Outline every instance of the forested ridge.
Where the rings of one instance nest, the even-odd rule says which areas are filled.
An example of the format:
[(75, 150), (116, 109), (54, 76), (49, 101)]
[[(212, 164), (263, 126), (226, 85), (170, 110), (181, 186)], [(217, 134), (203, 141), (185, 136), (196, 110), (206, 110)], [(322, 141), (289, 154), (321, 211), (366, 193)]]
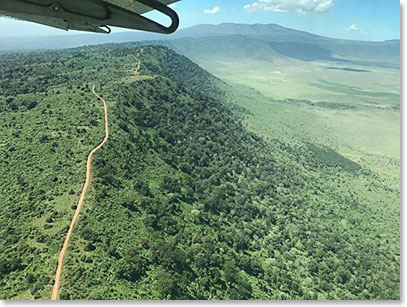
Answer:
[[(399, 238), (397, 232), (397, 212), (392, 215), (369, 204), (369, 199), (339, 186), (348, 177), (380, 185), (380, 181), (356, 163), (323, 146), (305, 143), (301, 146), (288, 145), (276, 135), (270, 142), (248, 131), (241, 122), (242, 110), (237, 111), (223, 83), (186, 58), (166, 48), (122, 44), (57, 51), (20, 54), (12, 53), (0, 56), (0, 99), (1, 133), (0, 172), (5, 175), (0, 180), (1, 225), (0, 232), (0, 298), (5, 299), (21, 298), (30, 299), (49, 298), (58, 254), (82, 185), (87, 152), (103, 137), (102, 109), (90, 92), (91, 84), (96, 83), (100, 93), (109, 104), (111, 139), (94, 158), (92, 185), (68, 249), (61, 282), (59, 299), (400, 299)], [(138, 77), (133, 75), (136, 53), (142, 64)]]

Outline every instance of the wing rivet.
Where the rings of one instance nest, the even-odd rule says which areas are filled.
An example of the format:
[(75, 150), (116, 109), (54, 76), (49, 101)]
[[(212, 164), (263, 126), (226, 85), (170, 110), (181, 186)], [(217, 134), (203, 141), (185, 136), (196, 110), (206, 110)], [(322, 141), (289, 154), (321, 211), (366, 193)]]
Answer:
[(59, 12), (60, 10), (60, 6), (57, 4), (56, 3), (53, 7), (53, 9), (55, 12)]

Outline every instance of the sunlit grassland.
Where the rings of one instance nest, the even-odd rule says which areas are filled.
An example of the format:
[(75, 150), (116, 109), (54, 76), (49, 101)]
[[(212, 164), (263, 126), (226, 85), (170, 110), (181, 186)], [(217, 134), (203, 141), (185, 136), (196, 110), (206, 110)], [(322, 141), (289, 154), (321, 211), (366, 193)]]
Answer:
[(202, 65), (219, 77), (234, 84), (245, 93), (245, 85), (259, 92), (255, 97), (245, 97), (241, 95), (240, 103), (255, 115), (249, 118), (249, 125), (256, 126), (267, 136), (276, 137), (296, 136), (300, 139), (310, 139), (334, 148), (352, 159), (369, 164), (375, 170), (399, 177), (398, 171), (400, 156), (400, 69), (372, 66), (355, 65), (350, 62), (337, 63), (327, 62), (306, 62), (279, 59), (274, 63), (248, 60), (243, 62), (203, 62)]
[(400, 86), (400, 69), (357, 65), (350, 62), (305, 62), (294, 60), (278, 59), (274, 62), (269, 62), (252, 60), (238, 61), (197, 61), (210, 71), (223, 79), (233, 83), (242, 84), (252, 87), (266, 95), (278, 99), (306, 99), (316, 101), (340, 102), (345, 103), (395, 105), (399, 104)]

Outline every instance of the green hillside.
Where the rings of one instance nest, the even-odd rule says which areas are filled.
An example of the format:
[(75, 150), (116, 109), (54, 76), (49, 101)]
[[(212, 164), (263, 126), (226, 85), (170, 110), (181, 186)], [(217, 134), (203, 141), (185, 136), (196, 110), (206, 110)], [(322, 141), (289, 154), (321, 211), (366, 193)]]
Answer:
[[(388, 186), (376, 171), (336, 151), (334, 147), (284, 132), (287, 122), (278, 116), (293, 109), (278, 102), (268, 104), (268, 98), (251, 89), (233, 87), (216, 78), (186, 58), (165, 47), (120, 44), (47, 52), (3, 54), (0, 58), (0, 104), (1, 130), (0, 172), (6, 176), (0, 177), (0, 299), (49, 299), (58, 256), (84, 180), (85, 162), (88, 152), (103, 138), (102, 105), (89, 91), (93, 83), (108, 103), (111, 139), (94, 157), (92, 185), (69, 246), (62, 275), (59, 299), (400, 299), (400, 210), (394, 204), (399, 198), (399, 191)], [(259, 106), (268, 117), (263, 125), (251, 120)], [(134, 76), (137, 53), (142, 64), (139, 76)]]

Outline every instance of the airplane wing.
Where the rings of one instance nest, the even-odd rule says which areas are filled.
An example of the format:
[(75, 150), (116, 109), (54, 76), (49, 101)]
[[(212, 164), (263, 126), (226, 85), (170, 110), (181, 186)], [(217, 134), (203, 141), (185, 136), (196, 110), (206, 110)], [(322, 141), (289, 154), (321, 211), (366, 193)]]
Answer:
[[(57, 0), (17, 0), (0, 0), (0, 15), (6, 16), (17, 19), (38, 23), (65, 30), (76, 30), (103, 33), (111, 33), (109, 26), (113, 26), (145, 31), (168, 34), (174, 32), (178, 27), (179, 23), (178, 14), (167, 5), (180, 1), (178, 0)], [(171, 19), (171, 25), (167, 27), (147, 18), (141, 15), (153, 10), (157, 10)]]
[[(132, 0), (106, 0), (104, 1), (116, 5), (125, 9), (131, 10), (131, 11), (139, 14), (143, 14), (151, 11), (154, 9), (151, 7), (147, 6), (140, 2)], [(162, 4), (169, 5), (177, 2), (181, 0), (159, 0), (159, 2), (164, 3)]]

